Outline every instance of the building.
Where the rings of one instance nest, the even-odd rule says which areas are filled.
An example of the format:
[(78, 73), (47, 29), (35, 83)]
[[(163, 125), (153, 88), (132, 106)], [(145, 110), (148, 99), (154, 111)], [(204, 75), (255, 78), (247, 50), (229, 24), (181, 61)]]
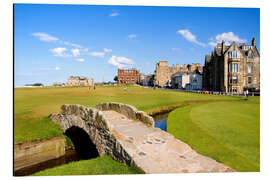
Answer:
[(53, 86), (65, 86), (65, 83), (55, 82), (54, 81)]
[(195, 70), (199, 70), (199, 72), (202, 72), (202, 69), (200, 63), (192, 64), (190, 65), (189, 63), (188, 65), (184, 64), (183, 66), (179, 66), (179, 64), (176, 64), (176, 66), (168, 66), (167, 61), (161, 60), (163, 61), (159, 61), (156, 65), (155, 76), (155, 85), (163, 87), (166, 86), (170, 86), (171, 84), (171, 79), (172, 75), (178, 72), (194, 72)]
[(140, 74), (139, 71), (134, 68), (130, 68), (132, 69), (118, 69), (118, 84), (134, 84), (139, 83), (139, 78)]
[(212, 52), (211, 56), (206, 54), (205, 59), (205, 65), (203, 69), (203, 88), (212, 91), (228, 92), (237, 93), (243, 93), (243, 90), (248, 89), (252, 91), (260, 89), (260, 55), (256, 46), (256, 39), (253, 37), (251, 46), (243, 43), (238, 45), (233, 41), (232, 44), (228, 45), (223, 41), (216, 46)]
[(67, 83), (66, 82), (66, 86), (94, 86), (94, 82), (93, 78), (89, 78), (89, 79), (85, 77), (81, 76), (70, 76)]
[(201, 90), (202, 88), (202, 74), (198, 71), (200, 70), (196, 70), (192, 72), (178, 72), (172, 75), (171, 80), (172, 78), (171, 82), (172, 88), (187, 90)]
[(195, 70), (195, 71), (192, 72), (194, 73), (189, 74), (189, 82), (190, 83), (186, 84), (186, 90), (202, 90), (202, 75), (199, 71)]

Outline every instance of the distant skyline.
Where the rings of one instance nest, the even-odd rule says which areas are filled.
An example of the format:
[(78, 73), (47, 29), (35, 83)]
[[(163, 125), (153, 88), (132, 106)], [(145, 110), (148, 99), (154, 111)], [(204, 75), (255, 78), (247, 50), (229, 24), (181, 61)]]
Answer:
[(189, 7), (125, 6), (66, 5), (55, 5), (15, 4), (14, 13), (14, 46), (15, 86), (21, 86), (32, 83), (42, 83), (46, 85), (51, 85), (55, 82), (67, 82), (68, 76), (84, 76), (94, 78), (95, 82), (112, 81), (117, 72), (117, 68), (124, 68), (135, 67), (142, 73), (154, 73), (156, 63), (160, 60), (167, 60), (169, 65), (200, 63), (204, 66), (204, 58), (206, 54), (210, 54), (217, 42), (224, 40), (229, 43), (233, 42), (250, 44), (253, 37), (257, 38), (257, 47), (260, 52), (260, 10), (256, 8), (223, 8)]

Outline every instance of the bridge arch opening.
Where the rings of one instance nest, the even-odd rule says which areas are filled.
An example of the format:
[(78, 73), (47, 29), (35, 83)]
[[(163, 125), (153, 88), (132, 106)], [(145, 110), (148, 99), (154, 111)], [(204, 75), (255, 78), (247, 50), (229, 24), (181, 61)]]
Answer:
[(88, 159), (95, 158), (99, 156), (99, 154), (96, 148), (96, 146), (91, 140), (88, 134), (83, 129), (76, 126), (73, 126), (66, 130), (64, 134), (70, 138), (73, 143), (75, 147), (75, 151), (77, 152), (81, 159)]

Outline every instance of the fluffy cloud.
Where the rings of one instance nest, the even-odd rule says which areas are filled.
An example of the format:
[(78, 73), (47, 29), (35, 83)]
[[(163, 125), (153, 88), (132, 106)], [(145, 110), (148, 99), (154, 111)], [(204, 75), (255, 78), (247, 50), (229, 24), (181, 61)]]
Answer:
[(59, 40), (59, 39), (48, 34), (44, 33), (37, 32), (32, 34), (35, 38), (36, 37), (41, 41), (49, 42), (53, 42), (54, 40), (54, 42)]
[(135, 34), (131, 34), (127, 36), (129, 37), (127, 38), (132, 39), (134, 39), (138, 36)]
[(80, 54), (80, 50), (78, 49), (72, 49), (71, 51), (74, 57), (81, 55)]
[(55, 67), (53, 68), (49, 67), (51, 68), (47, 67), (45, 68), (41, 68), (37, 70), (46, 71), (56, 70), (56, 71), (60, 70), (60, 67)]
[(181, 49), (177, 48), (171, 48), (172, 51), (179, 51)]
[(188, 29), (183, 29), (185, 30), (180, 30), (176, 32), (181, 35), (186, 39), (189, 41), (194, 43), (200, 46), (203, 46), (204, 48), (205, 44), (200, 42), (196, 39), (196, 36), (191, 33)]
[(75, 60), (79, 62), (84, 62), (86, 60), (83, 58), (79, 58)]
[(108, 63), (113, 65), (114, 66), (119, 67), (117, 68), (122, 68), (130, 66), (130, 65), (134, 64), (133, 60), (129, 59), (125, 57), (117, 56), (113, 56), (109, 59)]
[(89, 55), (97, 57), (104, 57), (105, 53), (103, 52), (90, 52)]
[(112, 17), (119, 16), (120, 14), (116, 12), (111, 13), (109, 16)]
[(244, 43), (248, 40), (244, 39), (242, 39), (240, 38), (232, 32), (228, 32), (226, 33), (227, 32), (220, 34), (216, 35), (215, 40), (213, 39), (215, 38), (210, 38), (211, 41), (207, 44), (214, 47), (215, 45), (216, 47), (216, 44), (221, 42), (223, 40), (225, 41), (227, 45), (232, 42), (235, 41), (237, 43)]
[(58, 47), (50, 50), (53, 54), (54, 56), (61, 57), (70, 57), (71, 55), (66, 53), (67, 49), (63, 47)]
[(104, 52), (108, 53), (112, 52), (112, 49), (104, 48)]

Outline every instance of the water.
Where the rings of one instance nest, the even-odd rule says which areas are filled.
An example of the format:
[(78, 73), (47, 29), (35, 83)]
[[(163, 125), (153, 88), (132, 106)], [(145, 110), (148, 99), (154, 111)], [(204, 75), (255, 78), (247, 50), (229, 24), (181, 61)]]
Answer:
[(170, 113), (166, 113), (162, 114), (154, 116), (153, 117), (155, 121), (155, 127), (160, 128), (162, 130), (167, 131), (167, 124), (168, 114)]
[(27, 176), (35, 173), (46, 169), (51, 168), (65, 164), (70, 163), (68, 162), (78, 161), (80, 160), (80, 156), (76, 153), (77, 152), (73, 150), (65, 153), (65, 155), (59, 158), (50, 160), (40, 163), (23, 168), (16, 171), (14, 173), (15, 176)]

